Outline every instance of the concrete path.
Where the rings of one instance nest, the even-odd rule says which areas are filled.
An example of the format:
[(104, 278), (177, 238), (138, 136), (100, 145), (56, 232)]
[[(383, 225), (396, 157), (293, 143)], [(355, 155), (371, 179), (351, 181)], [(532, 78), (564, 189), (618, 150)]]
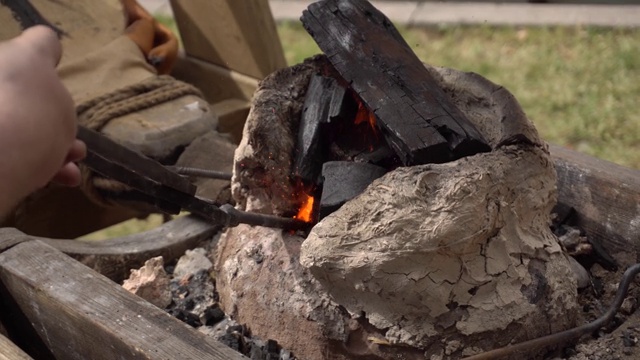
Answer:
[[(566, 4), (497, 3), (485, 2), (435, 2), (413, 1), (374, 1), (373, 4), (390, 18), (395, 23), (413, 26), (447, 24), (481, 24), (506, 25), (587, 25), (625, 27), (640, 27), (640, 5)], [(303, 10), (314, 1), (310, 0), (270, 0), (272, 11), (276, 20), (287, 20), (298, 21)], [(171, 9), (167, 0), (138, 0), (150, 11), (156, 14), (171, 15)]]

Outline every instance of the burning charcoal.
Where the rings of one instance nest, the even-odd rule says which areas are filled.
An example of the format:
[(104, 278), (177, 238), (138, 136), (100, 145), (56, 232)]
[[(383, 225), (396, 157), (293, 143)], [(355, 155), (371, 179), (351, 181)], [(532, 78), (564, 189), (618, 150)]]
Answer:
[(354, 161), (359, 162), (364, 162), (369, 163), (380, 166), (386, 168), (394, 168), (398, 166), (399, 162), (395, 154), (392, 149), (388, 146), (384, 145), (385, 146), (380, 146), (371, 152), (363, 152), (359, 154), (354, 157)]
[(341, 207), (344, 203), (360, 194), (372, 182), (386, 173), (386, 169), (371, 164), (341, 161), (332, 161), (324, 164), (322, 169), (323, 187), (320, 204), (320, 219), (321, 219)]
[(307, 184), (312, 184), (316, 182), (322, 165), (325, 159), (326, 150), (324, 146), (326, 142), (324, 129), (329, 122), (343, 112), (343, 105), (347, 91), (334, 79), (315, 74), (311, 79), (306, 96), (298, 134), (297, 153), (295, 159), (293, 173)]
[(213, 322), (210, 318), (212, 314), (208, 313), (212, 307), (216, 306), (217, 298), (214, 285), (207, 269), (201, 269), (194, 274), (188, 275), (173, 279), (170, 284), (173, 300), (173, 306), (169, 311), (172, 315), (185, 322), (195, 327), (203, 324)]
[(327, 0), (311, 4), (300, 18), (304, 26), (341, 76), (376, 115), (378, 126), (382, 129), (387, 141), (405, 165), (414, 165), (434, 162), (439, 163), (454, 160), (461, 157), (491, 150), (485, 139), (467, 118), (454, 104), (388, 19), (368, 2), (361, 0)]

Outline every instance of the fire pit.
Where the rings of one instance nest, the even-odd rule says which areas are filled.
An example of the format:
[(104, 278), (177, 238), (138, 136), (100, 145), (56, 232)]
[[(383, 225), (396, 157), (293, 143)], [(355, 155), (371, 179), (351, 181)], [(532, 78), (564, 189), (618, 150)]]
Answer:
[(274, 339), (302, 359), (402, 355), (406, 358), (444, 357), (458, 358), (575, 326), (576, 281), (566, 256), (549, 229), (551, 211), (556, 201), (556, 176), (548, 149), (509, 91), (477, 75), (420, 64), (388, 20), (366, 1), (342, 0), (315, 3), (301, 19), (326, 54), (275, 73), (263, 81), (256, 92), (240, 146), (236, 151), (232, 192), (238, 206), (243, 210), (318, 221), (308, 234), (239, 225), (224, 232), (216, 252), (217, 284), (222, 306), (241, 323), (246, 323), (256, 335)]

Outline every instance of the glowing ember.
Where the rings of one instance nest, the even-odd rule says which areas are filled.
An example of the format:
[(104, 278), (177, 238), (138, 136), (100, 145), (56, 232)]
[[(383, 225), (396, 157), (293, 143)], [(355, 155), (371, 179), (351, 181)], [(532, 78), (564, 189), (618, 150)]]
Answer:
[(306, 222), (312, 222), (313, 207), (314, 201), (314, 197), (307, 194), (303, 194), (304, 200), (297, 214), (293, 217)]
[(377, 136), (376, 121), (375, 115), (364, 106), (361, 101), (358, 101), (358, 108), (357, 113), (355, 117), (354, 124), (358, 125), (364, 122), (368, 122), (371, 128)]

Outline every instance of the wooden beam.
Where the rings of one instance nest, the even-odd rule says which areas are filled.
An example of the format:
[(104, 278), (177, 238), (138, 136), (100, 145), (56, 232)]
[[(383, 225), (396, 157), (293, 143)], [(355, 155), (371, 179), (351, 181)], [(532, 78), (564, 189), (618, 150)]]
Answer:
[(41, 239), (46, 243), (67, 254), (116, 282), (120, 282), (129, 276), (130, 269), (142, 266), (147, 259), (161, 255), (168, 262), (181, 256), (186, 250), (195, 248), (198, 244), (211, 237), (220, 230), (220, 226), (210, 224), (194, 216), (185, 216), (173, 220), (157, 228), (144, 232), (107, 240), (97, 241), (64, 240), (52, 239)]
[[(126, 291), (120, 286), (60, 252), (40, 241), (35, 240), (22, 243), (0, 254), (0, 281), (18, 309), (3, 308), (3, 311), (21, 312), (56, 359), (213, 359), (247, 359), (214, 339), (200, 333), (144, 300)], [(5, 323), (9, 329), (13, 324)]]
[(209, 238), (219, 231), (220, 227), (206, 222), (194, 216), (184, 216), (173, 220), (157, 228), (144, 232), (111, 239), (98, 241), (54, 239), (30, 236), (12, 228), (0, 228), (0, 253), (18, 244), (29, 240), (38, 239), (76, 259), (86, 265), (115, 281), (120, 282), (129, 276), (130, 269), (142, 266), (147, 259), (162, 255), (165, 261), (170, 261), (179, 257), (187, 250), (194, 248), (201, 242)]
[(235, 0), (171, 0), (171, 4), (185, 50), (188, 55), (199, 59), (261, 80), (274, 71), (286, 67), (286, 62), (268, 0), (239, 1)]
[(214, 103), (211, 106), (213, 111), (218, 117), (218, 122), (217, 131), (222, 134), (229, 134), (234, 144), (239, 144), (242, 138), (243, 129), (251, 107), (250, 101), (242, 99), (229, 99)]
[(366, 0), (327, 0), (313, 3), (303, 13), (301, 21), (338, 72), (376, 116), (378, 126), (382, 129), (387, 141), (405, 165), (412, 165), (436, 162), (441, 163), (482, 152), (490, 151), (490, 147), (475, 127), (452, 102), (389, 20)]
[(1, 334), (0, 335), (0, 360), (33, 360), (33, 359), (8, 339)]
[(640, 171), (628, 168), (561, 147), (551, 145), (550, 149), (558, 176), (558, 200), (561, 207), (575, 209), (575, 217), (570, 222), (584, 230), (587, 236), (603, 245), (609, 252), (629, 251), (640, 252)]
[(217, 103), (226, 99), (235, 99), (250, 100), (252, 97), (258, 85), (258, 79), (243, 74), (225, 67), (209, 63), (192, 57), (187, 55), (181, 54), (178, 59), (172, 74), (176, 78), (189, 83), (201, 90), (206, 100), (210, 103)]

